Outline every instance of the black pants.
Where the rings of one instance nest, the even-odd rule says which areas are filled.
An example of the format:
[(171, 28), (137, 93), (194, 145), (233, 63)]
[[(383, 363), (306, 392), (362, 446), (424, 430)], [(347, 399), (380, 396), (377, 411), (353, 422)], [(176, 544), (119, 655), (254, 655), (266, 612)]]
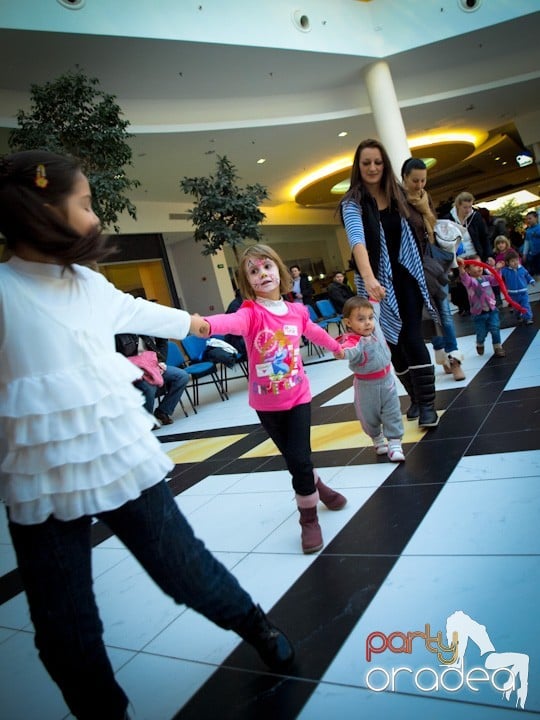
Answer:
[(311, 403), (304, 403), (288, 410), (278, 411), (256, 411), (262, 425), (285, 459), (288, 469), (292, 476), (293, 488), (298, 495), (306, 496), (315, 492), (315, 486), (311, 453), (310, 437), (311, 423)]
[(397, 373), (405, 372), (410, 367), (431, 364), (431, 359), (423, 337), (422, 326), (422, 314), (424, 301), (416, 280), (402, 266), (393, 267), (394, 283), (394, 289), (402, 322), (402, 328), (396, 345), (389, 344), (392, 358), (392, 365)]

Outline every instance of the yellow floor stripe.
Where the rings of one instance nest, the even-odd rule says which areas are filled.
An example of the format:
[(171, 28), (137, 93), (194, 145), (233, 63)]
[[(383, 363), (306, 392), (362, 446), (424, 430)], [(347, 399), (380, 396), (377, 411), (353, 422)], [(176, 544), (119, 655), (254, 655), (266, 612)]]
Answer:
[(242, 438), (246, 437), (246, 433), (216, 437), (196, 439), (181, 442), (178, 447), (168, 451), (167, 454), (173, 462), (178, 463), (200, 462), (206, 460), (217, 453), (225, 449)]
[[(372, 445), (372, 441), (362, 430), (358, 421), (348, 421), (315, 426), (311, 427), (311, 442), (313, 451), (340, 450), (344, 449), (368, 447)], [(278, 456), (279, 452), (270, 440), (266, 440), (240, 457), (243, 458)], [(403, 439), (403, 443), (412, 443), (417, 442), (424, 436), (425, 431), (419, 429), (416, 421), (409, 422), (403, 417), (405, 433)]]

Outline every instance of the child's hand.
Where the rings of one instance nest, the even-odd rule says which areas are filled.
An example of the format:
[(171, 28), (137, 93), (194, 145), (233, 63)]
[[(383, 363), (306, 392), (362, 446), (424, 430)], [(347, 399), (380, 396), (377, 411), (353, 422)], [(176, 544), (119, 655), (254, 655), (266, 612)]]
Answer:
[(199, 337), (208, 337), (210, 334), (210, 326), (208, 322), (198, 314), (193, 314), (191, 317), (190, 332), (195, 335)]
[(345, 357), (345, 353), (343, 349), (341, 347), (339, 351), (334, 352), (334, 357), (339, 360), (344, 359)]
[(495, 260), (491, 257), (488, 257), (487, 259), (487, 263), (492, 266), (496, 265), (495, 264)]

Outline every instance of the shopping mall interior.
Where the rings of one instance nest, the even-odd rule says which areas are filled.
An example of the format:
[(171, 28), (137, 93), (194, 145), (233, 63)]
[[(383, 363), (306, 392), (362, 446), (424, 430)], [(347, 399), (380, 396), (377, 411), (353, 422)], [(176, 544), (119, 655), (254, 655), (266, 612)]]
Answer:
[[(377, 456), (355, 417), (351, 374), (347, 363), (307, 344), (301, 350), (313, 394), (311, 438), (314, 462), (323, 480), (348, 497), (339, 513), (319, 507), (325, 547), (315, 555), (303, 555), (290, 475), (247, 401), (247, 382), (239, 364), (228, 371), (227, 399), (222, 399), (213, 383), (203, 384), (196, 408), (186, 401), (156, 434), (175, 466), (166, 481), (195, 532), (294, 642), (297, 660), (286, 673), (271, 673), (248, 644), (161, 593), (117, 538), (99, 521), (93, 525), (93, 577), (108, 653), (135, 720), (212, 720), (363, 718), (500, 720), (540, 715), (540, 637), (534, 610), (540, 572), (540, 344), (540, 275), (529, 289), (534, 324), (522, 325), (514, 308), (505, 302), (499, 309), (505, 357), (496, 357), (488, 341), (484, 355), (477, 354), (472, 317), (453, 314), (465, 378), (459, 381), (436, 365), (438, 427), (427, 432), (405, 418), (407, 398), (399, 385), (405, 427), (403, 464)], [(233, 296), (234, 254), (228, 249), (208, 258), (195, 243), (187, 214), (193, 201), (180, 190), (180, 178), (212, 174), (219, 155), (235, 163), (241, 183), (262, 183), (268, 190), (262, 236), (288, 263), (297, 262), (316, 279), (347, 267), (350, 249), (335, 212), (360, 139), (382, 138), (397, 169), (405, 151), (429, 161), (428, 188), (437, 205), (466, 189), (493, 212), (510, 196), (525, 208), (540, 208), (540, 69), (537, 50), (540, 16), (537, 0), (410, 0), (306, 0), (301, 6), (286, 0), (129, 3), (125, 0), (22, 0), (0, 5), (0, 153), (7, 152), (18, 109), (28, 107), (30, 85), (48, 82), (78, 65), (116, 98), (130, 124), (133, 164), (127, 171), (142, 184), (132, 192), (138, 218), (120, 217), (120, 257), (100, 269), (117, 286), (169, 305), (207, 314), (224, 309)], [(41, 665), (4, 513), (0, 513), (0, 708), (6, 720), (60, 720), (72, 717), (59, 691)], [(459, 635), (461, 664), (447, 663), (454, 631)]]

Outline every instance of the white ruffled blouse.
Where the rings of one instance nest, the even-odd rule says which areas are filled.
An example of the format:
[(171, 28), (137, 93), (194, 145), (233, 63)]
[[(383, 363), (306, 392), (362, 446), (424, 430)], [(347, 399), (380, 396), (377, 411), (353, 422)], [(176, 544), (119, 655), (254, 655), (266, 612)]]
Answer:
[(143, 395), (131, 385), (140, 375), (140, 370), (115, 350), (114, 334), (126, 332), (181, 339), (189, 332), (190, 318), (188, 313), (133, 297), (118, 290), (100, 274), (82, 266), (65, 269), (58, 265), (28, 262), (14, 256), (9, 262), (0, 264), (0, 498), (9, 506), (11, 520), (23, 524), (41, 523), (51, 514), (62, 520), (69, 520), (119, 507), (165, 477), (174, 465), (151, 432), (153, 419), (142, 407)]

